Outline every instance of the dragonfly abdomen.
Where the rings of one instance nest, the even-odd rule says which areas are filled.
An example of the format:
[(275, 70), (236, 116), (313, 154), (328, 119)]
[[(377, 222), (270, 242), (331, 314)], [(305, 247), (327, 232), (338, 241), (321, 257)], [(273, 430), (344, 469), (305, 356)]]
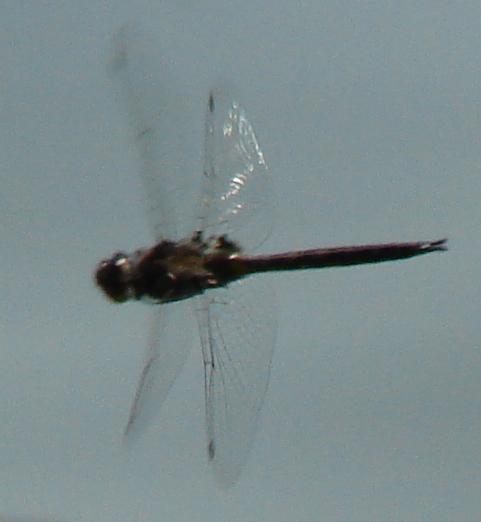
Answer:
[(371, 245), (325, 248), (290, 252), (271, 255), (264, 255), (242, 258), (243, 266), (247, 273), (323, 268), (329, 267), (359, 265), (404, 259), (426, 254), (435, 251), (441, 251), (446, 250), (446, 240), (400, 243), (377, 244)]

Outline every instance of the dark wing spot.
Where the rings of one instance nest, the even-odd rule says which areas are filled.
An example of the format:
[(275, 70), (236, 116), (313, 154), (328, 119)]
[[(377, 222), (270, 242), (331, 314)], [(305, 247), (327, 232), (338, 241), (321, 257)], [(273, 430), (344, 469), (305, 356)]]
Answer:
[(213, 96), (212, 91), (210, 94), (209, 92), (208, 107), (210, 112), (213, 113), (215, 109), (214, 99)]
[(215, 456), (215, 444), (213, 439), (211, 439), (208, 444), (208, 457), (209, 461), (213, 460)]

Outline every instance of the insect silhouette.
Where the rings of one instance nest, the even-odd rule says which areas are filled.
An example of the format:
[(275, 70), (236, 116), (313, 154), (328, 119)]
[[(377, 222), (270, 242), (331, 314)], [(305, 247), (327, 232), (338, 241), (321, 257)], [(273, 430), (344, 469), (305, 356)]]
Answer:
[(183, 303), (189, 300), (194, 301), (194, 311), (199, 326), (205, 375), (205, 398), (207, 429), (207, 452), (219, 482), (229, 485), (237, 480), (249, 450), (266, 391), (275, 336), (275, 315), (271, 308), (258, 306), (260, 294), (269, 303), (270, 285), (260, 275), (253, 286), (242, 283), (261, 273), (357, 265), (406, 259), (446, 249), (446, 240), (422, 241), (311, 249), (264, 255), (246, 253), (260, 244), (270, 232), (267, 220), (260, 217), (270, 190), (271, 177), (258, 140), (244, 108), (232, 97), (220, 90), (212, 90), (207, 97), (205, 123), (203, 185), (197, 225), (192, 226), (190, 234), (180, 237), (168, 185), (176, 182), (172, 175), (159, 169), (154, 151), (162, 139), (154, 117), (141, 107), (141, 101), (135, 87), (136, 64), (129, 52), (130, 39), (123, 32), (117, 36), (113, 70), (130, 108), (142, 161), (142, 177), (145, 186), (155, 244), (128, 254), (119, 252), (99, 263), (95, 273), (95, 281), (107, 297), (117, 303), (133, 300), (144, 300), (157, 306), (147, 351), (125, 431), (127, 438), (150, 420), (160, 407), (189, 352)]

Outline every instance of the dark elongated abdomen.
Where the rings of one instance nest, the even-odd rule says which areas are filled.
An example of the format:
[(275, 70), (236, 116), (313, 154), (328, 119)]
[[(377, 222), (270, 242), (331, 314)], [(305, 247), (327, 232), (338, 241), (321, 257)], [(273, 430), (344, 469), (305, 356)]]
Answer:
[(446, 239), (441, 240), (367, 245), (314, 249), (269, 255), (254, 256), (241, 258), (246, 274), (258, 272), (291, 270), (308, 269), (376, 263), (404, 259), (433, 252), (446, 250)]

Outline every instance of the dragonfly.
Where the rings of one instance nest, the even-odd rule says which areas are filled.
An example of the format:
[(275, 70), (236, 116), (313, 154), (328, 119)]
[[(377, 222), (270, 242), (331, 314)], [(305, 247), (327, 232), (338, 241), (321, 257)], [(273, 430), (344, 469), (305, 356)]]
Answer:
[(97, 265), (94, 277), (99, 288), (112, 302), (143, 301), (156, 305), (148, 344), (124, 434), (127, 440), (142, 432), (157, 414), (190, 350), (185, 319), (185, 302), (192, 301), (200, 335), (203, 361), (207, 434), (207, 454), (219, 483), (229, 486), (237, 481), (252, 444), (268, 383), (276, 330), (275, 301), (269, 281), (262, 277), (251, 277), (261, 273), (338, 267), (400, 260), (446, 250), (446, 240), (403, 242), (312, 249), (263, 255), (249, 253), (262, 244), (270, 232), (270, 225), (263, 212), (271, 190), (272, 179), (256, 134), (243, 106), (226, 90), (212, 89), (206, 97), (204, 140), (204, 162), (198, 220), (187, 235), (179, 234), (179, 221), (170, 197), (169, 184), (176, 184), (175, 176), (159, 167), (157, 152), (163, 140), (157, 121), (163, 115), (154, 115), (142, 105), (137, 86), (138, 64), (131, 49), (132, 42), (128, 33), (121, 32), (116, 37), (112, 70), (127, 101), (141, 160), (141, 175), (145, 188), (149, 218), (154, 238), (153, 246), (138, 249), (132, 253), (117, 252)]

